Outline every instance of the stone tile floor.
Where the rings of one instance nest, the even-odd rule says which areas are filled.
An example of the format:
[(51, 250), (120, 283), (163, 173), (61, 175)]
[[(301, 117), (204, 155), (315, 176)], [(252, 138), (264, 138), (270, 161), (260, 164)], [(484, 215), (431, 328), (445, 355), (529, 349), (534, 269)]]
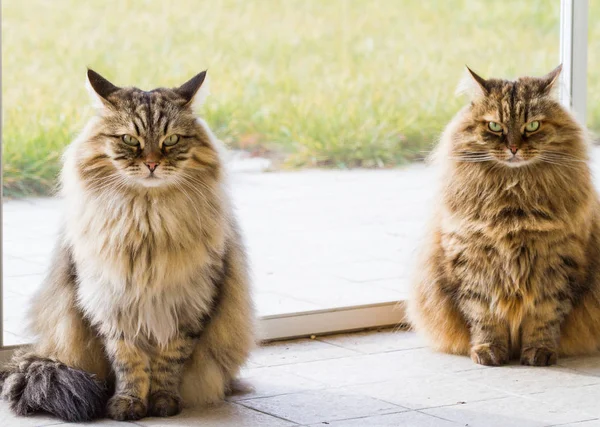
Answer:
[[(474, 365), (469, 358), (433, 353), (413, 332), (388, 330), (347, 334), (274, 343), (258, 348), (242, 373), (242, 379), (249, 387), (248, 392), (229, 397), (227, 401), (214, 407), (185, 411), (180, 415), (169, 419), (149, 418), (133, 423), (120, 423), (104, 420), (91, 424), (109, 426), (202, 426), (221, 427), (329, 426), (344, 427), (441, 426), (572, 426), (589, 427), (600, 426), (600, 356), (559, 360), (559, 366), (544, 368), (525, 367), (514, 364), (505, 367), (491, 368)], [(39, 426), (60, 425), (59, 421), (49, 417), (15, 418), (3, 401), (0, 405), (0, 426)]]
[[(422, 165), (414, 165), (402, 169), (378, 171), (311, 171), (280, 173), (232, 172), (230, 187), (247, 242), (254, 278), (255, 299), (260, 316), (400, 300), (406, 298), (406, 272), (428, 213), (428, 200), (432, 197), (433, 173)], [(25, 308), (31, 295), (40, 284), (51, 258), (51, 252), (59, 225), (61, 200), (49, 198), (6, 201), (3, 205), (4, 336), (6, 345), (19, 344), (28, 341), (24, 327)]]

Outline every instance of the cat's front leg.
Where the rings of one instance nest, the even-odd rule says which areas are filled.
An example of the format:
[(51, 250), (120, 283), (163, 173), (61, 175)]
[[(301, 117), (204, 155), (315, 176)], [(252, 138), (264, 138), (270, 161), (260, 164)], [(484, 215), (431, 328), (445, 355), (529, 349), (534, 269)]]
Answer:
[(461, 308), (470, 325), (471, 343), (470, 357), (476, 363), (489, 366), (497, 366), (502, 365), (508, 362), (510, 357), (509, 342), (509, 329), (507, 323), (497, 318), (491, 311), (489, 305), (484, 298), (471, 295), (471, 297), (463, 300), (461, 303)]
[(116, 379), (116, 387), (114, 396), (110, 399), (107, 405), (107, 415), (111, 418), (121, 421), (128, 420), (138, 420), (146, 416), (148, 396), (150, 387), (150, 360), (148, 355), (133, 344), (122, 339), (106, 339), (105, 344)]
[(560, 300), (556, 298), (540, 298), (536, 303), (535, 310), (528, 314), (525, 318), (522, 324), (521, 333), (522, 346), (521, 353), (521, 363), (525, 365), (538, 366), (547, 366), (555, 364), (557, 360), (560, 331), (563, 320), (572, 307), (568, 299)]
[(186, 362), (190, 357), (197, 342), (198, 333), (186, 330), (180, 332), (179, 336), (171, 341), (164, 347), (158, 347), (153, 354), (151, 358), (151, 380), (149, 404), (149, 413), (154, 416), (163, 417), (172, 416), (178, 414), (181, 410), (181, 399), (179, 388), (182, 378), (183, 369)]

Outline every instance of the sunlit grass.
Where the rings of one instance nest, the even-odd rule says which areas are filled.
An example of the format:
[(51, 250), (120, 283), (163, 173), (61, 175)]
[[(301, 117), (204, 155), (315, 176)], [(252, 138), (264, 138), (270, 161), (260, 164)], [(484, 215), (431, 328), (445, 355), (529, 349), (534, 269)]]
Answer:
[[(2, 2), (4, 189), (7, 194), (44, 192), (51, 188), (58, 169), (60, 152), (91, 114), (83, 83), (85, 67), (89, 65), (118, 84), (147, 88), (178, 85), (202, 69), (209, 68), (211, 94), (202, 113), (226, 144), (251, 148), (256, 145), (286, 153), (288, 166), (378, 167), (399, 164), (422, 156), (463, 101), (453, 95), (466, 63), (485, 76), (511, 76), (546, 73), (558, 64), (559, 1), (511, 1), (461, 0), (414, 2), (390, 0), (299, 0), (127, 1), (9, 0)], [(590, 123), (600, 129), (600, 103), (590, 102)], [(590, 80), (590, 94), (600, 95), (600, 70)], [(592, 16), (590, 22), (597, 39), (592, 41), (598, 50), (600, 29)], [(591, 71), (600, 60), (590, 53)], [(600, 18), (600, 8), (591, 9)]]

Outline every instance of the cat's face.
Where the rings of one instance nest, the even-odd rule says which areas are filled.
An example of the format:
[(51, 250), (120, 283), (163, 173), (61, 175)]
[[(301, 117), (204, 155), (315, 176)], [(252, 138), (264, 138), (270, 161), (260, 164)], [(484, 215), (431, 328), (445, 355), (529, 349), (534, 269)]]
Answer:
[(90, 70), (88, 74), (89, 85), (97, 96), (100, 109), (98, 132), (91, 142), (94, 150), (99, 151), (95, 157), (99, 167), (110, 170), (115, 182), (146, 187), (155, 187), (186, 182), (194, 178), (194, 171), (212, 166), (216, 161), (217, 155), (204, 129), (198, 122), (191, 108), (191, 102), (204, 80), (205, 73), (201, 73), (179, 88), (145, 91), (135, 88), (118, 88), (96, 73)]
[(454, 138), (453, 155), (457, 161), (472, 162), (492, 162), (508, 167), (524, 167), (538, 162), (557, 163), (570, 156), (568, 136), (572, 125), (572, 121), (557, 99), (554, 91), (560, 72), (560, 66), (545, 77), (539, 78), (524, 77), (514, 81), (494, 79), (485, 80), (469, 70), (473, 85), (473, 99)]

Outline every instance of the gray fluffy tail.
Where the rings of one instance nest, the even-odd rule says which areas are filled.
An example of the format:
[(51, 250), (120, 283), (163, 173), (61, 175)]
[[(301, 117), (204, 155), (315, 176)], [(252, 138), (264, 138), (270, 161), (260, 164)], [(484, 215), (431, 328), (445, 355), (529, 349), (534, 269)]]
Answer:
[(106, 387), (92, 375), (84, 371), (70, 367), (58, 361), (31, 355), (17, 357), (0, 371), (0, 378), (1, 398), (9, 402), (11, 408), (16, 414), (25, 416), (40, 412), (49, 413), (66, 421), (73, 422), (89, 421), (103, 416), (108, 395)]

